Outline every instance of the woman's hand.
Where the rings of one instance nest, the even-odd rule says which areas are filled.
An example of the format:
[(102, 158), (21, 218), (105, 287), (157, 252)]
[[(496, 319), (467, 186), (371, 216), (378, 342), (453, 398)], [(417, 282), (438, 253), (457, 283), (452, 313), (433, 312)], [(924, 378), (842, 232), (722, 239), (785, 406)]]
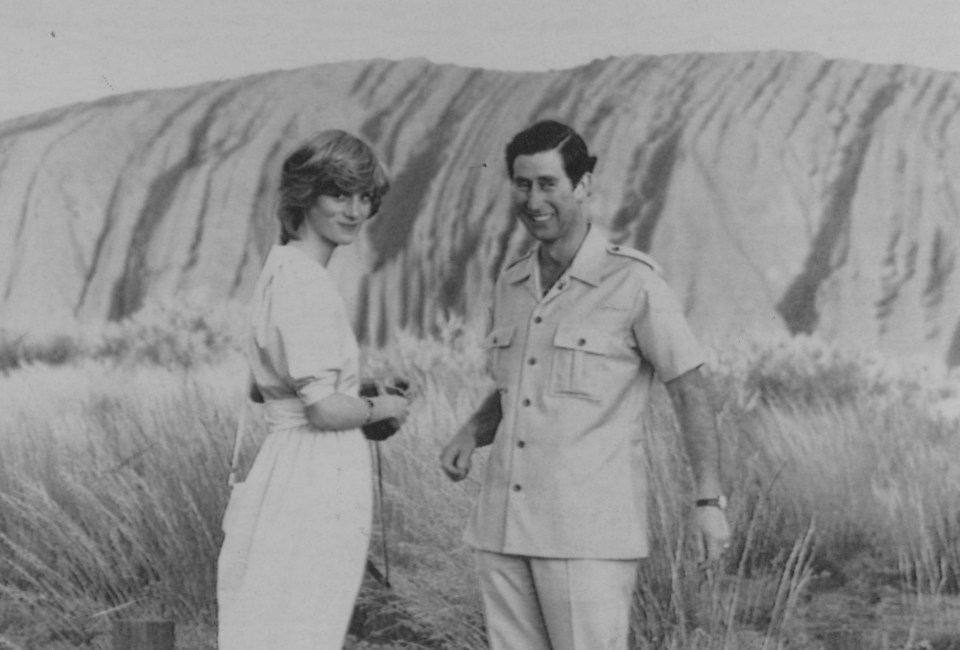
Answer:
[(373, 398), (376, 408), (374, 409), (375, 415), (375, 421), (386, 419), (392, 419), (396, 420), (397, 426), (401, 426), (405, 422), (409, 415), (410, 401), (404, 397), (393, 395), (384, 395), (379, 397)]
[(731, 534), (728, 522), (722, 509), (714, 506), (696, 507), (694, 515), (696, 523), (702, 539), (702, 548), (705, 560), (709, 562), (721, 559), (724, 550), (729, 546)]

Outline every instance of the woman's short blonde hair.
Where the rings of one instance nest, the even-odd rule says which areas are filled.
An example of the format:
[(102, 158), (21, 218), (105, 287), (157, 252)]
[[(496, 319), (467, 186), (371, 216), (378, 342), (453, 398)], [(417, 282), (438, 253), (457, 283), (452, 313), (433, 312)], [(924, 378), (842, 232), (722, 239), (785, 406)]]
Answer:
[(314, 206), (321, 195), (360, 194), (368, 195), (371, 200), (371, 216), (378, 213), (382, 197), (389, 191), (389, 182), (386, 170), (370, 146), (358, 138), (342, 130), (327, 130), (319, 133), (287, 157), (282, 167), (278, 215), (281, 227), (280, 242), (285, 245), (289, 240), (298, 238), (297, 233), (307, 212)]

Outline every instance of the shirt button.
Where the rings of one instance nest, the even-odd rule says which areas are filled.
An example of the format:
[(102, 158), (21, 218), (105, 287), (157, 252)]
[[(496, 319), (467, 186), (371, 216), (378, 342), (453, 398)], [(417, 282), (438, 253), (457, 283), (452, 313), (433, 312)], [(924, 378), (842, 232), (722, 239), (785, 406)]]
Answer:
[(523, 448), (524, 448), (526, 444), (525, 441), (521, 440), (517, 442), (517, 447), (522, 449)]
[(531, 405), (531, 400), (529, 399), (524, 399), (522, 403), (523, 406), (528, 407)]
[(580, 338), (577, 342), (578, 346), (582, 346), (586, 344), (586, 340), (584, 338)]
[(513, 487), (513, 491), (518, 492), (522, 489), (520, 485), (516, 484)]
[(528, 360), (528, 364), (531, 365), (531, 366), (536, 364), (536, 360), (535, 358), (531, 358)]
[(534, 319), (534, 323), (538, 324), (542, 322), (542, 317), (538, 316), (537, 315)]

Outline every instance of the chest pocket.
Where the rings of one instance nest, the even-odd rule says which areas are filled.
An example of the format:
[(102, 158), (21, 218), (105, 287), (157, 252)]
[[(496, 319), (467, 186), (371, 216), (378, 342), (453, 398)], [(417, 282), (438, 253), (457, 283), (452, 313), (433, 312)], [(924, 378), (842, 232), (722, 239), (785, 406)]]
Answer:
[(611, 352), (613, 343), (609, 333), (578, 324), (560, 324), (554, 338), (553, 362), (550, 379), (550, 391), (553, 395), (577, 397), (595, 401), (599, 401), (604, 385), (604, 375), (609, 363), (608, 356)]
[(487, 353), (487, 367), (494, 380), (497, 387), (502, 388), (506, 387), (508, 380), (508, 369), (506, 361), (507, 354), (514, 343), (515, 326), (508, 326), (495, 329), (489, 333), (483, 343), (483, 347)]

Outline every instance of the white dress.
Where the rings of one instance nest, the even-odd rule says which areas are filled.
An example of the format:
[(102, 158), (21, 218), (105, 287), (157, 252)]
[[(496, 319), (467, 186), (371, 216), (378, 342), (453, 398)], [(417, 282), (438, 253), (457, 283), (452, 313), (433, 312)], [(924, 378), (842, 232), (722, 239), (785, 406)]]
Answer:
[(226, 525), (218, 566), (219, 650), (341, 650), (365, 566), (372, 518), (372, 479), (370, 451), (360, 429), (336, 432), (315, 429), (304, 417), (304, 406), (337, 392), (358, 395), (358, 347), (340, 295), (326, 269), (292, 246), (274, 246), (267, 257), (251, 305), (252, 331), (247, 352), (253, 378), (265, 396), (264, 414), (270, 431), (245, 481), (233, 488), (232, 498), (242, 502)]

